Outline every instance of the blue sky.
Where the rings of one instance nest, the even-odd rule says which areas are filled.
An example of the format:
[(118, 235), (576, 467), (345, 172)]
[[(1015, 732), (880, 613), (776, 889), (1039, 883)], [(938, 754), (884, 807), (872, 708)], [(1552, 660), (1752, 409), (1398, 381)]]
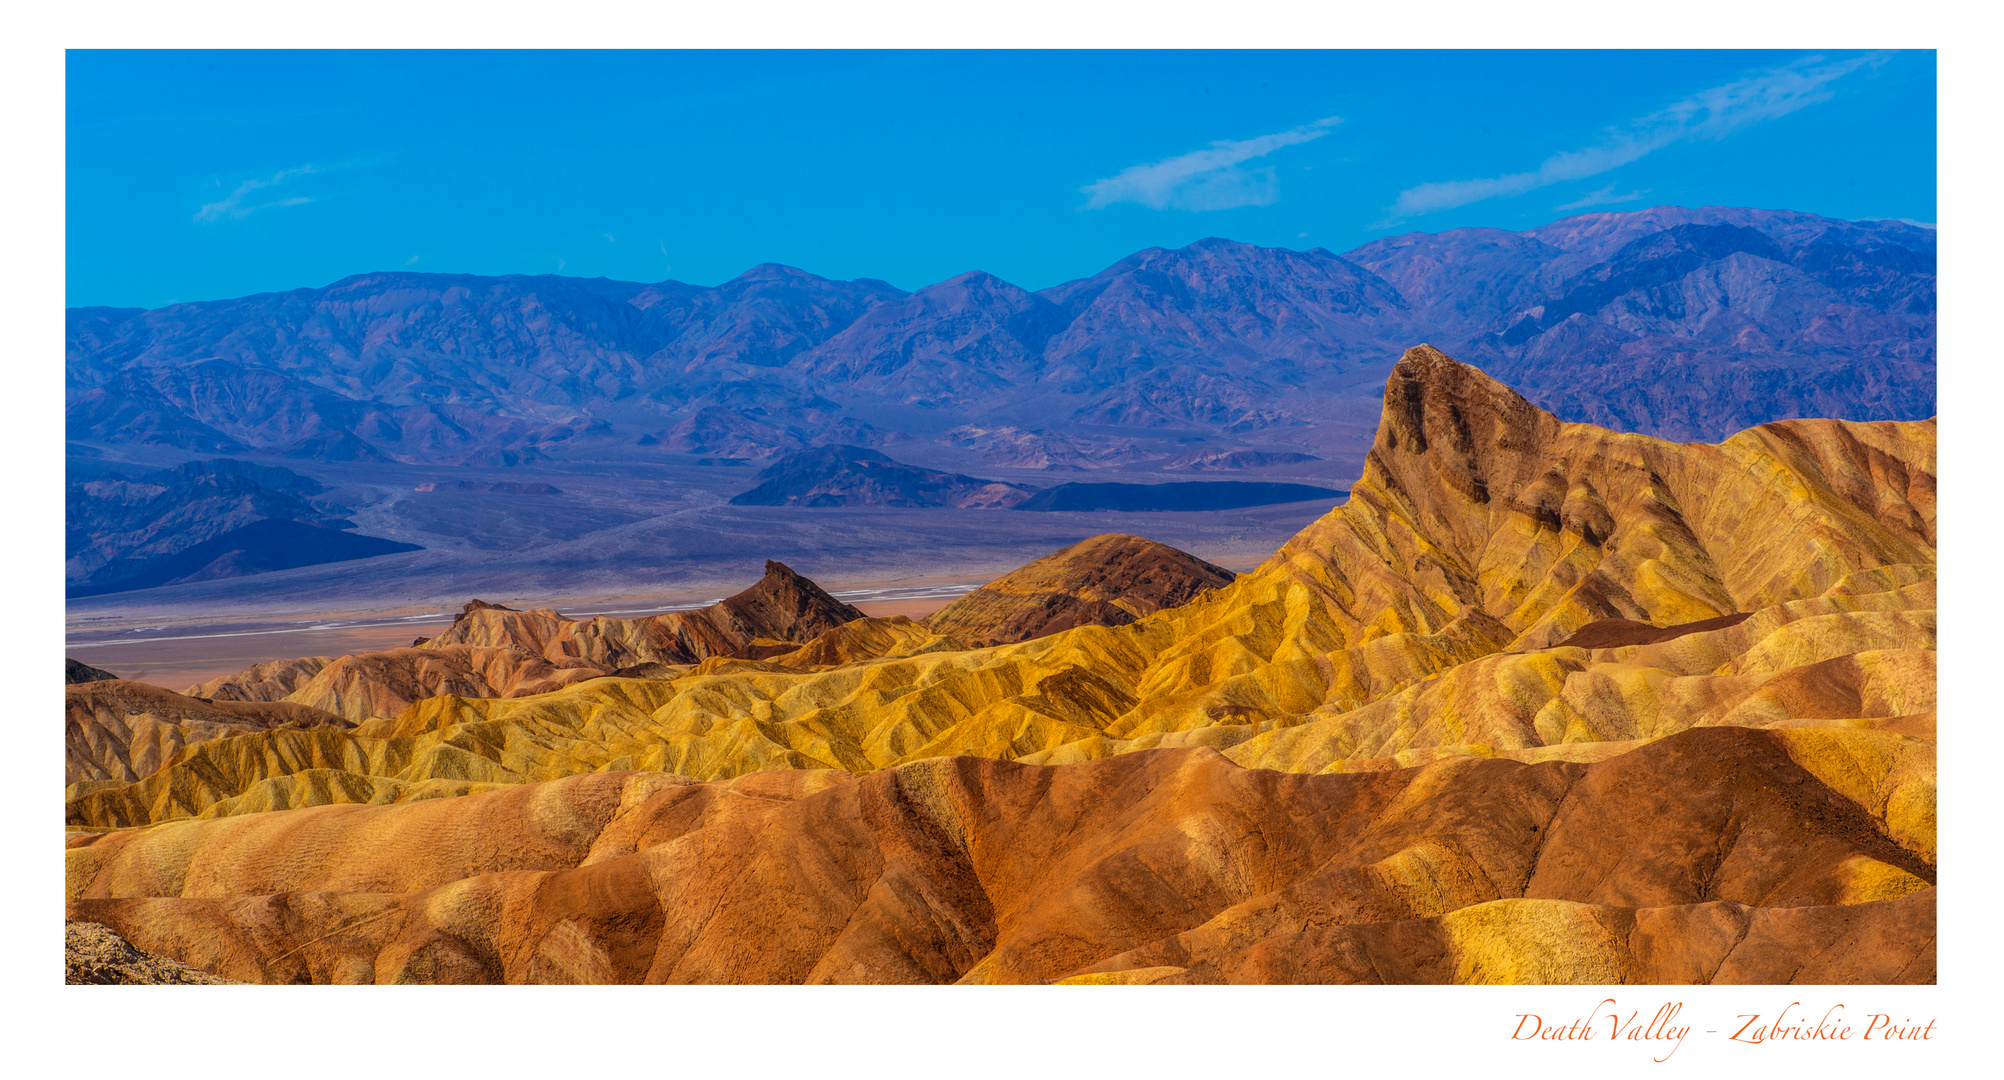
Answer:
[(349, 274), (390, 269), (488, 274), (543, 273), (716, 284), (768, 260), (837, 278), (876, 277), (910, 290), (976, 268), (1034, 289), (1090, 274), (1133, 251), (1216, 235), (1269, 246), (1346, 250), (1381, 236), (1473, 226), (1525, 229), (1580, 212), (1717, 204), (1796, 209), (1843, 218), (1936, 219), (1936, 66), (1933, 52), (828, 52), (71, 52), (67, 59), (67, 304), (145, 307), (326, 284)]

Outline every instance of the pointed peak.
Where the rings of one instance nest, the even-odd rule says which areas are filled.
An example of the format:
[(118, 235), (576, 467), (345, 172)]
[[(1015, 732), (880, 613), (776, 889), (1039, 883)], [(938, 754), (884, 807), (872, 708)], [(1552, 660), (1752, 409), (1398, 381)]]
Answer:
[(766, 560), (764, 575), (758, 583), (716, 605), (719, 612), (751, 631), (750, 636), (804, 641), (826, 630), (864, 616), (861, 611), (834, 598), (814, 582), (775, 560)]
[(1558, 426), (1557, 418), (1473, 366), (1451, 358), (1427, 343), (1406, 349), (1388, 377), (1375, 453), (1424, 454), (1432, 447), (1444, 444), (1469, 459), (1486, 454), (1491, 446), (1517, 442), (1537, 429)]
[(959, 286), (963, 287), (984, 285), (991, 283), (1009, 284), (986, 271), (978, 270), (971, 270), (952, 277), (927, 288), (939, 288), (947, 286)]
[(1028, 297), (1036, 295), (1015, 284), (985, 271), (977, 270), (963, 273), (921, 289), (910, 295), (914, 297), (939, 297), (972, 294), (982, 294), (1009, 299)]
[(1467, 383), (1489, 388), (1492, 393), (1523, 400), (1515, 391), (1494, 379), (1473, 365), (1454, 359), (1428, 343), (1423, 343), (1407, 348), (1394, 366), (1387, 383), (1416, 382), (1442, 386)]
[(847, 607), (835, 600), (810, 579), (798, 573), (785, 564), (776, 560), (766, 560), (764, 575), (759, 582), (731, 599), (733, 601), (757, 595), (770, 597), (784, 595), (805, 595), (839, 607)]

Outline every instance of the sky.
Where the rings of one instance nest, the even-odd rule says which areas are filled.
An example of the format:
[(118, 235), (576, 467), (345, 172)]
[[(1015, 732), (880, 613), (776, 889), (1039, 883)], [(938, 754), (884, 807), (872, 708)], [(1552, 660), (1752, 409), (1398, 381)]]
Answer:
[(563, 275), (715, 285), (768, 261), (839, 279), (879, 278), (907, 291), (978, 269), (1034, 290), (1092, 274), (1132, 252), (1218, 236), (1268, 246), (1343, 252), (1380, 237), (1474, 226), (1525, 229), (1577, 214), (1665, 206), (1732, 205), (1934, 223), (1936, 203), (1936, 60), (1933, 51), (1055, 52), (233, 52), (69, 51), (66, 61), (66, 304), (147, 307), (323, 285), (371, 271)]

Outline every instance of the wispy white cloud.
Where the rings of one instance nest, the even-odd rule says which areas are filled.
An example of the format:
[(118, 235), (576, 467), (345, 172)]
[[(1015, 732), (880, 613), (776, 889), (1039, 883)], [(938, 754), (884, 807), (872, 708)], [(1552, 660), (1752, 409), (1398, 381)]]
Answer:
[(254, 199), (255, 193), (263, 189), (274, 187), (294, 177), (314, 174), (322, 171), (311, 164), (296, 168), (281, 170), (268, 179), (253, 179), (244, 181), (224, 199), (203, 205), (194, 215), (195, 222), (211, 222), (227, 218), (242, 218), (262, 209), (311, 203), (312, 198), (297, 196), (260, 202)]
[(1134, 203), (1154, 209), (1211, 210), (1271, 204), (1279, 198), (1277, 178), (1272, 167), (1246, 169), (1243, 164), (1263, 157), (1278, 149), (1318, 139), (1341, 121), (1339, 117), (1327, 117), (1283, 132), (1238, 141), (1216, 140), (1210, 147), (1157, 162), (1133, 166), (1080, 189), (1090, 197), (1082, 209), (1098, 209), (1119, 203)]
[(413, 265), (420, 261), (420, 256), (414, 253), (405, 263), (406, 266)]
[(1596, 191), (1589, 193), (1574, 201), (1560, 205), (1554, 208), (1561, 211), (1579, 209), (1595, 206), (1617, 204), (1638, 200), (1648, 193), (1648, 189), (1632, 190), (1623, 194), (1616, 194), (1614, 183)]
[(1696, 94), (1649, 115), (1610, 129), (1599, 144), (1552, 155), (1532, 171), (1494, 177), (1423, 184), (1401, 192), (1383, 224), (1491, 199), (1519, 195), (1554, 184), (1596, 176), (1634, 162), (1655, 151), (1680, 142), (1721, 139), (1752, 125), (1778, 118), (1835, 96), (1830, 84), (1860, 69), (1883, 63), (1890, 54), (1878, 53), (1832, 63), (1816, 55)]

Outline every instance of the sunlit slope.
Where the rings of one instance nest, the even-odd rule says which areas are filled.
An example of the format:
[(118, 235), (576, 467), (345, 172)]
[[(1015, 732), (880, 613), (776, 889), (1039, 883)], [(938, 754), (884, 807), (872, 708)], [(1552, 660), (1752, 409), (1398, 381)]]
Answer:
[[(190, 745), (152, 777), (71, 800), (70, 824), (99, 828), (330, 802), (383, 802), (609, 770), (658, 770), (706, 780), (777, 768), (874, 769), (947, 753), (1059, 763), (1154, 747), (1211, 746), (1241, 765), (1305, 772), (1383, 769), (1443, 755), (1594, 758), (1694, 726), (1836, 726), (1897, 739), (1933, 734), (1934, 424), (1788, 420), (1743, 432), (1719, 445), (1677, 444), (1558, 421), (1479, 372), (1423, 346), (1407, 352), (1389, 379), (1378, 438), (1350, 498), (1236, 583), (1122, 627), (1085, 627), (1013, 645), (969, 651), (911, 625), (811, 657), (806, 649), (756, 662), (713, 657), (669, 680), (594, 679), (547, 694), (501, 700), (436, 696), (347, 732), (269, 731)], [(1740, 625), (1622, 649), (1554, 647), (1578, 628), (1607, 617), (1664, 626), (1753, 611)]]
[(1890, 834), (1873, 804), (1918, 741), (1874, 731), (1804, 733), (1723, 727), (1685, 731), (1602, 763), (1523, 763), (1461, 756), (1412, 769), (1316, 776), (1240, 768), (1205, 748), (1136, 753), (1056, 768), (957, 756), (859, 775), (833, 770), (777, 770), (702, 784), (656, 773), (608, 772), (395, 806), (326, 806), (71, 838), (67, 856), (68, 916), (109, 925), (137, 947), (227, 978), (261, 982), (1432, 982), (1929, 982), (1934, 976), (1933, 834)]
[(254, 703), (214, 702), (195, 699), (146, 684), (110, 678), (65, 686), (65, 781), (67, 785), (127, 782), (149, 775), (192, 743), (273, 728), (311, 728), (338, 729), (353, 726), (336, 715), (289, 702)]

